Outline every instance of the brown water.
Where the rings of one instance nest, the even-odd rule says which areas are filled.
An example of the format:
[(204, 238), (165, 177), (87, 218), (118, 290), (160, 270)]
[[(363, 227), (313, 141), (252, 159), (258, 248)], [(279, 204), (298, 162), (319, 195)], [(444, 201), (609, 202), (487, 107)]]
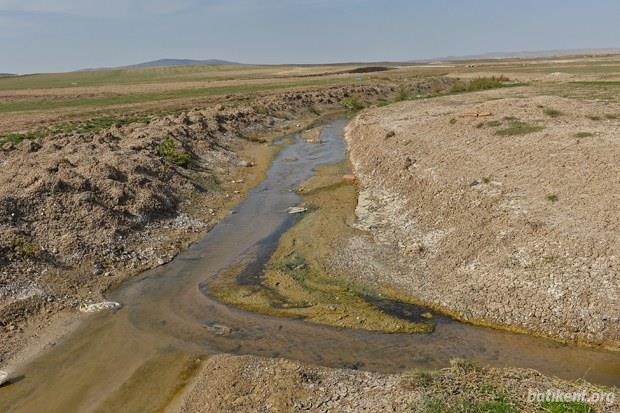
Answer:
[[(217, 226), (205, 237), (169, 264), (148, 272), (124, 285), (108, 297), (125, 304), (121, 311), (92, 315), (73, 333), (50, 351), (14, 373), (13, 383), (0, 389), (0, 412), (160, 411), (168, 405), (197, 367), (196, 358), (218, 353), (249, 354), (271, 357), (278, 356), (333, 367), (346, 367), (385, 372), (396, 372), (414, 368), (433, 368), (446, 366), (455, 357), (467, 358), (483, 365), (533, 368), (547, 374), (569, 379), (584, 378), (596, 383), (620, 386), (620, 353), (561, 345), (552, 341), (463, 324), (442, 318), (432, 334), (387, 334), (357, 330), (346, 330), (310, 324), (296, 319), (284, 319), (252, 313), (220, 303), (209, 294), (209, 283), (223, 270), (243, 260), (258, 263), (249, 267), (260, 273), (260, 264), (269, 256), (278, 237), (298, 219), (285, 212), (301, 200), (292, 190), (311, 175), (314, 168), (320, 164), (341, 162), (346, 154), (341, 135), (345, 120), (338, 120), (329, 124), (323, 132), (324, 145), (307, 144), (297, 137), (294, 143), (285, 147), (274, 161), (265, 181), (252, 191), (230, 216)], [(404, 317), (414, 311), (394, 303), (377, 302), (381, 308)]]

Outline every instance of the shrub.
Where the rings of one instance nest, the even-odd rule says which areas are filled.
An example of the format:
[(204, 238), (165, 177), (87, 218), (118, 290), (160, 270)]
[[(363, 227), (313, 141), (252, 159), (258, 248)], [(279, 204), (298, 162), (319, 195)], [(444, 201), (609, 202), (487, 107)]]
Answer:
[(553, 203), (557, 202), (559, 198), (558, 197), (558, 196), (554, 194), (550, 194), (546, 196), (547, 200)]
[(191, 161), (191, 156), (187, 152), (178, 149), (175, 141), (171, 137), (167, 137), (159, 146), (158, 150), (158, 154), (170, 162), (181, 167), (186, 168), (190, 165)]
[(364, 107), (363, 103), (361, 101), (358, 96), (352, 96), (342, 99), (341, 103), (343, 107), (347, 109), (347, 110), (356, 111), (363, 109)]
[(405, 101), (410, 99), (410, 92), (408, 88), (402, 85), (395, 100), (398, 102), (401, 101)]
[(590, 132), (579, 132), (574, 135), (574, 136), (578, 138), (585, 138), (594, 136), (594, 134)]
[(494, 77), (481, 77), (477, 78), (467, 81), (460, 81), (453, 85), (449, 92), (453, 93), (473, 92), (505, 87), (507, 82), (511, 80), (504, 76), (497, 77), (493, 76)]

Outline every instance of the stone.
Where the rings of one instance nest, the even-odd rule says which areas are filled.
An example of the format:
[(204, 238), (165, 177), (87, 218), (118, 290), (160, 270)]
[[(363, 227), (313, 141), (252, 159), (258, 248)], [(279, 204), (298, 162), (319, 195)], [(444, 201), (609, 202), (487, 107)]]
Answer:
[(288, 214), (296, 214), (303, 213), (307, 212), (308, 209), (304, 207), (291, 207), (287, 209)]
[(80, 312), (87, 313), (94, 313), (103, 311), (108, 310), (116, 310), (121, 308), (122, 306), (120, 303), (112, 301), (103, 301), (103, 302), (91, 304), (83, 304), (79, 307)]
[(9, 376), (8, 372), (1, 370), (0, 371), (0, 386), (1, 386), (8, 382)]

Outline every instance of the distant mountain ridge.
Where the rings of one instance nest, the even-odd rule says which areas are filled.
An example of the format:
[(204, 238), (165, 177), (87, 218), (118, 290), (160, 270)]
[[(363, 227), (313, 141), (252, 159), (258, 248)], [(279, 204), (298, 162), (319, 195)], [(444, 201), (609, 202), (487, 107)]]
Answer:
[(177, 59), (165, 58), (136, 64), (114, 67), (83, 69), (79, 71), (90, 71), (101, 70), (120, 69), (143, 68), (170, 67), (173, 66), (186, 66), (209, 65), (239, 65), (240, 63), (217, 59), (195, 60), (197, 59)]

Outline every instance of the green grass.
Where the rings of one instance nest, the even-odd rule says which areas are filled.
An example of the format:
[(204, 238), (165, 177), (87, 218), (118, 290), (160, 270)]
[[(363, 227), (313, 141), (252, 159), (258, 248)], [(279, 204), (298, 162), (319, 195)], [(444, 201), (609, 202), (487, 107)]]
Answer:
[(458, 93), (473, 92), (493, 89), (505, 87), (514, 85), (506, 83), (511, 80), (502, 76), (498, 77), (492, 76), (494, 77), (481, 77), (473, 79), (469, 81), (460, 81), (454, 84), (450, 90), (450, 93)]
[(594, 136), (594, 134), (590, 132), (579, 132), (574, 134), (574, 136), (577, 138), (585, 138)]
[(498, 120), (494, 120), (486, 123), (487, 126), (492, 127), (497, 127), (501, 126), (502, 122)]
[(61, 73), (37, 74), (0, 78), (0, 90), (14, 90), (50, 88), (85, 87), (98, 86), (183, 81), (225, 80), (230, 79), (253, 79), (268, 75), (273, 72), (273, 68), (256, 66), (221, 65), (207, 65), (193, 66), (184, 66), (147, 68), (117, 69), (73, 72)]
[(405, 86), (401, 86), (395, 100), (397, 102), (409, 100), (411, 98), (411, 94), (409, 89)]
[(159, 145), (158, 150), (158, 154), (170, 162), (181, 167), (186, 168), (190, 166), (191, 160), (191, 155), (183, 150), (178, 148), (176, 142), (172, 138), (168, 137)]
[(363, 104), (358, 96), (351, 96), (345, 98), (341, 100), (341, 105), (348, 110), (355, 111), (356, 111), (360, 110), (364, 108), (364, 104)]
[(561, 116), (564, 114), (560, 111), (552, 108), (544, 108), (543, 111), (543, 113), (547, 116), (554, 118), (556, 118)]
[(217, 86), (205, 88), (184, 89), (159, 92), (133, 93), (125, 95), (105, 96), (86, 98), (60, 98), (20, 100), (0, 103), (0, 113), (5, 113), (40, 110), (46, 110), (70, 108), (95, 107), (99, 108), (108, 106), (132, 104), (188, 98), (196, 98), (234, 94), (248, 94), (297, 87), (328, 85), (344, 85), (358, 82), (351, 78), (337, 79), (316, 79), (292, 82), (255, 84), (251, 84), (227, 86)]
[(592, 413), (593, 411), (592, 407), (587, 404), (583, 402), (545, 402), (541, 404), (542, 412), (549, 413)]
[(511, 121), (509, 125), (505, 128), (497, 130), (495, 134), (499, 136), (512, 136), (523, 135), (537, 132), (541, 131), (545, 128), (539, 125), (535, 125), (529, 124), (525, 122), (516, 120), (518, 121)]
[(9, 133), (0, 135), (0, 147), (8, 142), (16, 145), (25, 140), (31, 140), (62, 133), (70, 134), (73, 133), (85, 134), (94, 133), (107, 129), (115, 125), (120, 126), (138, 122), (145, 123), (149, 121), (151, 117), (145, 116), (130, 116), (124, 117), (104, 116), (77, 122), (66, 122), (55, 124), (47, 128), (37, 130), (26, 133)]
[(550, 194), (546, 196), (546, 199), (552, 203), (554, 203), (558, 201), (559, 199), (557, 195), (553, 194)]

